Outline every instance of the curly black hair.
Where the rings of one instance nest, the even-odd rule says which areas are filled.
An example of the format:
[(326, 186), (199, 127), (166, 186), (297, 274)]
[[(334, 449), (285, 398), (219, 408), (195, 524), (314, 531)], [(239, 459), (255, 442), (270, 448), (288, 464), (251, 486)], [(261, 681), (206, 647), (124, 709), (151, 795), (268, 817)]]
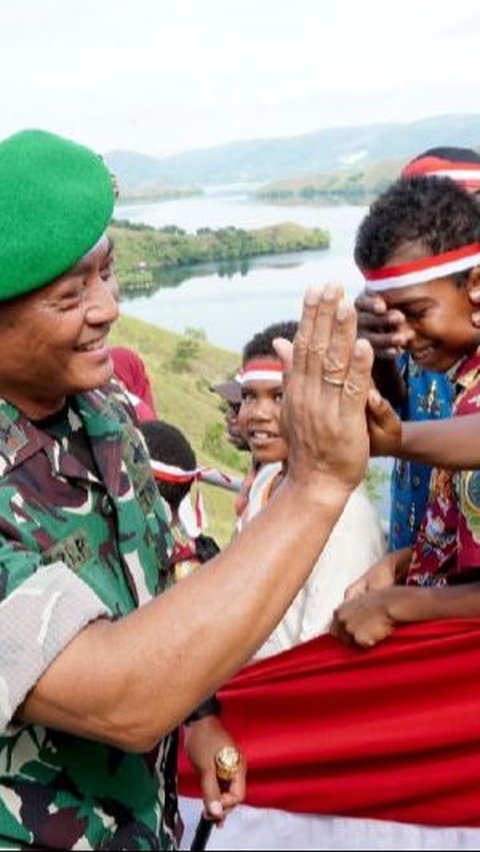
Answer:
[[(188, 471), (196, 468), (196, 457), (193, 449), (182, 431), (165, 421), (153, 420), (140, 423), (140, 427), (146, 442), (151, 458), (169, 465), (176, 466)], [(174, 483), (157, 480), (158, 489), (161, 495), (171, 507), (175, 510), (189, 491), (192, 483)]]
[[(357, 231), (354, 255), (357, 264), (361, 270), (382, 268), (401, 246), (407, 243), (421, 242), (429, 254), (434, 255), (458, 248), (480, 240), (480, 209), (471, 195), (449, 178), (427, 176), (417, 176), (409, 178), (401, 178), (391, 185), (373, 204)], [(469, 276), (467, 272), (452, 277), (459, 282)]]
[(272, 324), (256, 334), (245, 344), (242, 354), (242, 363), (245, 364), (253, 358), (264, 356), (271, 356), (276, 357), (276, 353), (273, 347), (273, 341), (277, 338), (282, 337), (292, 342), (298, 328), (298, 321), (291, 320)]

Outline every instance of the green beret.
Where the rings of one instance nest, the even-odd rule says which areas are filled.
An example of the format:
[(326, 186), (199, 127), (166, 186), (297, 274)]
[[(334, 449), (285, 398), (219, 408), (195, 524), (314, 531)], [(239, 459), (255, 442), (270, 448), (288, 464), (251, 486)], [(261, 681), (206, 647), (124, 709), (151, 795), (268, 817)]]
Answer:
[(46, 284), (66, 272), (93, 248), (107, 228), (113, 212), (114, 192), (112, 177), (100, 156), (89, 149), (74, 142), (41, 130), (24, 130), (0, 142), (0, 301), (28, 293)]

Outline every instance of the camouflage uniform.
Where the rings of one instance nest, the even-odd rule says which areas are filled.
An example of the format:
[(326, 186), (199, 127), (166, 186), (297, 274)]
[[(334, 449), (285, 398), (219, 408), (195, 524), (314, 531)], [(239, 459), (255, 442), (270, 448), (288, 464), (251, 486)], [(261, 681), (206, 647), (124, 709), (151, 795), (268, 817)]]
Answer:
[[(167, 736), (151, 754), (129, 754), (109, 746), (37, 726), (16, 726), (12, 719), (18, 706), (54, 658), (87, 623), (101, 616), (115, 618), (125, 616), (163, 590), (168, 580), (165, 573), (167, 536), (164, 513), (151, 472), (144, 444), (132, 422), (126, 400), (114, 386), (72, 398), (62, 433), (55, 436), (37, 428), (11, 405), (0, 399), (0, 719), (3, 736), (0, 740), (0, 848), (151, 849), (174, 849), (177, 817), (175, 736)], [(95, 464), (89, 471), (72, 451), (75, 435), (86, 434)]]

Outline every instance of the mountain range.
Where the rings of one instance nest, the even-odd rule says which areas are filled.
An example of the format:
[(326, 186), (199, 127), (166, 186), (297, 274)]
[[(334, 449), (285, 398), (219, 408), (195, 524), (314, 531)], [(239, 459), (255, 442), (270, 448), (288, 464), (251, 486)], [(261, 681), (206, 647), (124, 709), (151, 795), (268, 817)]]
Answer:
[(155, 185), (185, 187), (244, 182), (267, 182), (304, 175), (324, 173), (355, 165), (364, 168), (380, 160), (391, 158), (406, 159), (431, 147), (451, 145), (476, 148), (480, 146), (480, 114), (456, 114), (439, 116), (408, 123), (393, 123), (331, 128), (291, 137), (237, 141), (205, 149), (193, 150), (161, 158), (157, 158), (131, 151), (113, 150), (104, 155), (110, 167), (116, 174), (122, 187), (129, 192), (140, 186), (147, 191)]

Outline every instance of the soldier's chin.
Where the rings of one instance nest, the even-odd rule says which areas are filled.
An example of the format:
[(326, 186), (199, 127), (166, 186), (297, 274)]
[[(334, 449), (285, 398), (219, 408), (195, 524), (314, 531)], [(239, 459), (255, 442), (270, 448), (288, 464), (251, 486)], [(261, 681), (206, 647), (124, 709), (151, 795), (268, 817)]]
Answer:
[(105, 364), (100, 367), (83, 371), (71, 382), (73, 386), (69, 393), (75, 392), (78, 393), (97, 389), (103, 387), (109, 383), (113, 376), (113, 365), (110, 358)]

